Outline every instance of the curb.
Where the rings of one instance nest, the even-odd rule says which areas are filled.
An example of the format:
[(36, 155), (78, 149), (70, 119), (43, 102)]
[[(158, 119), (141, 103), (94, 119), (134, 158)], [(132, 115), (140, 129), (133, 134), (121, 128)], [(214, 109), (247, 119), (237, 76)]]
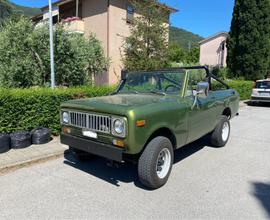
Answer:
[(5, 174), (9, 172), (13, 171), (26, 167), (28, 167), (34, 164), (37, 164), (45, 162), (63, 157), (65, 149), (62, 150), (64, 151), (61, 151), (54, 153), (49, 154), (40, 156), (37, 156), (37, 157), (22, 161), (11, 164), (1, 167), (0, 168), (0, 175)]

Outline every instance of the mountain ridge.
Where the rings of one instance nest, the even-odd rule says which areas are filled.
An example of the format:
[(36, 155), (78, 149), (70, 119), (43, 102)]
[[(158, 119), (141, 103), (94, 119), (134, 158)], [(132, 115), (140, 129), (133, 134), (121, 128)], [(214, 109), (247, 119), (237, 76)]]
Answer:
[(14, 7), (16, 11), (21, 12), (26, 16), (31, 17), (33, 16), (41, 13), (41, 9), (40, 8), (32, 7), (28, 7), (19, 5), (14, 3), (10, 1), (8, 2)]
[(204, 39), (203, 37), (199, 35), (178, 27), (172, 26), (170, 26), (169, 42), (172, 43), (174, 43), (178, 45), (182, 48), (187, 50), (190, 48), (191, 49), (199, 46), (199, 42), (203, 40)]

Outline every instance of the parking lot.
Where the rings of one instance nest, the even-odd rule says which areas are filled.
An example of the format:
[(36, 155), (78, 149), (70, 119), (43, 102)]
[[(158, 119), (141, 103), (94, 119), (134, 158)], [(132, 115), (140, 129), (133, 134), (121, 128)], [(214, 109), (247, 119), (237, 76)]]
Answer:
[(243, 106), (240, 111), (240, 116), (235, 118), (231, 122), (231, 137), (226, 147), (222, 148), (208, 147), (205, 139), (200, 140), (177, 151), (175, 157), (175, 162), (171, 176), (167, 184), (163, 188), (152, 191), (143, 188), (138, 181), (135, 166), (127, 164), (119, 168), (108, 168), (103, 159), (98, 159), (84, 163), (72, 163), (62, 158), (11, 172), (0, 176), (0, 218), (11, 219), (93, 219), (97, 218), (112, 219), (254, 219), (270, 218), (270, 106)]

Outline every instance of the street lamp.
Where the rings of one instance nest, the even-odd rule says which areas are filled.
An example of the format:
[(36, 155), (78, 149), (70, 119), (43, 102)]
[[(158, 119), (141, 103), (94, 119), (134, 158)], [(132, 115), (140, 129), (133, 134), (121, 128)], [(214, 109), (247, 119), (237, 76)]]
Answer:
[(55, 77), (54, 60), (54, 46), (53, 39), (54, 41), (53, 36), (53, 25), (52, 8), (52, 0), (49, 0), (49, 24), (50, 40), (50, 55), (51, 71), (51, 88), (54, 89), (55, 87)]

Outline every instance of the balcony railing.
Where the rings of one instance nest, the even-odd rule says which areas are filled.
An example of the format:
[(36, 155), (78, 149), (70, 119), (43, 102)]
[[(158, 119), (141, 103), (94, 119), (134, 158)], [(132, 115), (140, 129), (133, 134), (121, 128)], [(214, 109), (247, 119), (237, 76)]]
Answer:
[(74, 17), (75, 18), (68, 18), (62, 21), (64, 29), (71, 32), (81, 33), (83, 34), (85, 30), (84, 21), (78, 18)]
[[(74, 17), (75, 18), (68, 18), (56, 23), (54, 23), (54, 27), (56, 25), (62, 25), (65, 30), (71, 32), (79, 33), (84, 34), (85, 30), (85, 28), (84, 21), (78, 18)], [(47, 24), (48, 24), (48, 19), (43, 19), (45, 20), (42, 20), (37, 23), (36, 24), (36, 28), (42, 27)]]

